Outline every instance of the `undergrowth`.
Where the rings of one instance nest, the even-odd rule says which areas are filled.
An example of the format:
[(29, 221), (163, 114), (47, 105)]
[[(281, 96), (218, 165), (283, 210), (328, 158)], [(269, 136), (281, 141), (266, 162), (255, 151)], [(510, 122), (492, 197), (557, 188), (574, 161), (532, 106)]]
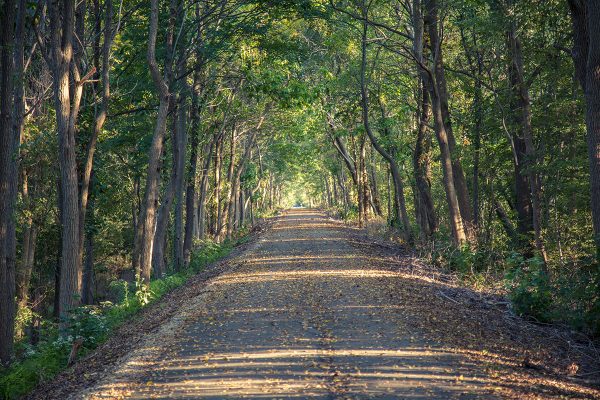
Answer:
[(477, 287), (486, 287), (502, 285), (503, 290), (511, 301), (513, 311), (518, 315), (542, 323), (565, 323), (578, 330), (595, 337), (600, 337), (600, 293), (598, 289), (600, 282), (600, 268), (597, 263), (589, 260), (579, 260), (559, 265), (549, 262), (546, 266), (538, 256), (527, 258), (516, 252), (494, 252), (484, 249), (457, 248), (450, 246), (430, 251), (431, 263), (455, 274), (464, 282)]
[(111, 289), (119, 300), (115, 302), (103, 302), (98, 305), (80, 307), (71, 313), (68, 323), (68, 333), (59, 337), (56, 323), (47, 320), (42, 322), (41, 339), (34, 347), (25, 341), (17, 343), (17, 353), (22, 355), (10, 367), (0, 371), (0, 399), (16, 399), (28, 393), (40, 382), (51, 379), (61, 371), (66, 369), (70, 351), (75, 341), (81, 341), (80, 357), (88, 353), (107, 340), (114, 331), (146, 306), (157, 301), (170, 291), (181, 286), (208, 265), (228, 255), (235, 246), (249, 240), (244, 230), (238, 233), (235, 240), (218, 243), (207, 241), (199, 242), (198, 250), (193, 253), (189, 266), (185, 271), (174, 272), (159, 279), (152, 280), (147, 288), (137, 282), (116, 281), (111, 284)]
[[(513, 311), (518, 315), (539, 323), (556, 323), (567, 324), (577, 330), (594, 337), (600, 337), (600, 265), (593, 260), (583, 258), (560, 263), (550, 260), (546, 266), (538, 256), (527, 258), (515, 251), (501, 251), (484, 248), (456, 247), (441, 240), (423, 247), (420, 253), (428, 257), (430, 263), (457, 276), (465, 285), (477, 289), (490, 288), (505, 293), (511, 302)], [(345, 221), (356, 221), (358, 215), (354, 209), (346, 210), (338, 207), (328, 210), (332, 215)], [(368, 233), (384, 238), (390, 238), (389, 232), (393, 229), (388, 225), (384, 233), (380, 230), (375, 232), (367, 226)]]

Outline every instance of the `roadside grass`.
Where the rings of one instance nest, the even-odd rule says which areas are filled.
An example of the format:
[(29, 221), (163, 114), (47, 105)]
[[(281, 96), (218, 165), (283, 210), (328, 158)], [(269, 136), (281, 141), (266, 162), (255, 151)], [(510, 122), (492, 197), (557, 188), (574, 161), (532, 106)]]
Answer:
[(113, 332), (145, 307), (158, 301), (166, 294), (183, 285), (191, 278), (212, 263), (226, 257), (236, 246), (248, 241), (247, 230), (242, 230), (235, 239), (219, 243), (204, 241), (199, 244), (198, 249), (192, 255), (189, 267), (185, 271), (174, 272), (159, 279), (152, 280), (149, 287), (145, 288), (141, 285), (120, 280), (112, 283), (111, 289), (118, 292), (119, 301), (115, 303), (106, 302), (93, 306), (82, 306), (73, 313), (69, 320), (69, 331), (67, 335), (59, 337), (56, 323), (44, 320), (41, 335), (42, 339), (35, 347), (23, 341), (16, 344), (18, 353), (23, 355), (9, 367), (0, 370), (0, 398), (8, 400), (17, 399), (27, 394), (41, 382), (51, 379), (67, 367), (70, 351), (76, 341), (82, 342), (78, 354), (80, 358), (107, 340)]

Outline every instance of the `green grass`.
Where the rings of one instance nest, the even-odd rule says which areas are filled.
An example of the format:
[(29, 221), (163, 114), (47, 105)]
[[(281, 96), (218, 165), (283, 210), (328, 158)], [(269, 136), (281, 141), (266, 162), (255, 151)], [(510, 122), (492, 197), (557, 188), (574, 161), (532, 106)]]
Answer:
[(181, 286), (208, 265), (228, 255), (234, 247), (249, 240), (245, 232), (241, 232), (237, 240), (220, 243), (205, 241), (199, 244), (199, 250), (193, 253), (189, 267), (185, 270), (151, 281), (148, 289), (144, 290), (123, 281), (116, 281), (111, 286), (113, 290), (118, 290), (120, 300), (115, 304), (107, 302), (97, 306), (87, 306), (79, 308), (70, 319), (70, 331), (67, 337), (59, 338), (55, 324), (48, 321), (44, 321), (43, 338), (38, 345), (32, 346), (24, 342), (17, 343), (17, 349), (24, 355), (9, 367), (0, 371), (0, 399), (16, 399), (28, 393), (40, 382), (51, 379), (67, 367), (68, 356), (73, 342), (76, 338), (83, 339), (83, 345), (79, 355), (84, 355), (106, 341), (114, 330), (129, 320), (144, 307), (156, 302), (169, 292)]

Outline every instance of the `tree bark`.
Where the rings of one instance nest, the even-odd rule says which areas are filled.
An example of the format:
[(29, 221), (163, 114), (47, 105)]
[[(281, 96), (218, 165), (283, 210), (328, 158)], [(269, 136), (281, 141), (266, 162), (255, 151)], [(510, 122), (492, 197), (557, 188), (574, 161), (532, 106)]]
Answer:
[(428, 240), (438, 228), (438, 224), (431, 192), (430, 171), (429, 142), (427, 133), (430, 121), (431, 105), (431, 100), (428, 90), (428, 76), (424, 70), (425, 28), (422, 9), (422, 0), (413, 0), (412, 7), (412, 17), (414, 37), (413, 42), (413, 52), (415, 59), (420, 93), (417, 135), (413, 157), (413, 172), (415, 177), (416, 195), (416, 205), (415, 209), (420, 229), (422, 240)]
[(421, 96), (418, 126), (414, 152), (413, 153), (413, 171), (415, 179), (416, 193), (416, 212), (421, 234), (421, 239), (426, 241), (431, 238), (437, 229), (438, 225), (433, 200), (431, 193), (430, 168), (427, 134), (430, 116), (430, 97), (425, 84), (421, 83)]
[[(187, 133), (186, 127), (187, 111), (187, 91), (185, 87), (180, 91), (176, 131), (176, 142), (174, 142), (174, 149), (177, 148), (175, 191), (175, 210), (174, 233), (174, 239), (173, 243), (174, 249), (174, 267), (175, 271), (179, 271), (183, 269), (185, 265), (184, 256), (184, 225), (183, 218), (184, 200), (185, 165), (186, 155)], [(184, 71), (184, 67), (182, 65), (179, 72), (183, 75)]]
[(158, 30), (158, 0), (150, 0), (151, 10), (148, 41), (147, 60), (152, 78), (158, 92), (159, 105), (156, 123), (151, 145), (149, 151), (146, 185), (143, 203), (138, 220), (138, 225), (133, 257), (134, 267), (137, 273), (145, 284), (149, 284), (152, 267), (152, 248), (156, 224), (156, 211), (158, 203), (160, 168), (160, 158), (162, 151), (168, 113), (170, 94), (167, 84), (160, 71), (156, 58), (156, 41)]
[(439, 74), (443, 71), (443, 66), (439, 58), (441, 53), (441, 44), (438, 33), (438, 13), (436, 0), (425, 0), (425, 4), (427, 17), (427, 23), (431, 44), (433, 60), (433, 64), (428, 72), (428, 76), (423, 76), (427, 83), (432, 103), (432, 112), (434, 123), (434, 128), (440, 148), (443, 179), (449, 211), (449, 221), (452, 233), (454, 244), (458, 246), (467, 243), (467, 235), (464, 224), (457, 192), (454, 175), (454, 164), (447, 129), (447, 122), (444, 118), (442, 94), (440, 92), (440, 85), (438, 81)]
[(587, 142), (590, 174), (591, 205), (594, 236), (597, 252), (596, 257), (600, 262), (600, 23), (600, 2), (596, 0), (589, 1), (579, 0), (569, 0), (573, 25), (574, 38), (573, 55), (576, 73), (585, 95), (586, 111)]
[(191, 101), (191, 132), (190, 155), (190, 161), (187, 174), (187, 182), (185, 199), (186, 201), (186, 216), (184, 232), (183, 254), (184, 258), (184, 265), (187, 266), (190, 261), (194, 235), (195, 224), (198, 219), (198, 208), (199, 198), (197, 190), (197, 166), (200, 159), (199, 145), (200, 127), (200, 112), (199, 108), (200, 92), (200, 77), (199, 66), (195, 66), (194, 79), (192, 88)]
[(15, 44), (14, 37), (14, 24), (16, 4), (14, 0), (5, 0), (0, 9), (0, 289), (0, 364), (8, 365), (12, 359), (13, 349), (15, 309), (15, 255), (12, 250), (11, 241), (15, 231), (10, 227), (14, 212), (14, 202), (11, 191), (12, 181), (16, 179), (13, 165), (16, 161), (14, 152), (15, 146), (15, 137), (12, 122), (14, 68), (13, 49)]
[[(508, 31), (508, 39), (511, 62), (510, 74), (517, 108), (519, 112), (518, 121), (521, 133), (519, 139), (523, 141), (525, 153), (522, 160), (516, 160), (522, 164), (518, 166), (520, 175), (525, 175), (529, 189), (529, 197), (531, 205), (531, 221), (534, 233), (535, 247), (538, 253), (546, 264), (547, 258), (542, 234), (541, 219), (541, 209), (539, 177), (534, 168), (536, 164), (536, 157), (533, 137), (531, 104), (528, 85), (525, 81), (523, 60), (520, 41), (517, 37), (516, 25), (514, 21), (509, 21), (510, 27)], [(524, 229), (529, 224), (527, 220), (521, 222), (521, 217), (527, 217), (519, 213), (519, 228)], [(524, 182), (517, 180), (517, 191)], [(517, 197), (517, 201), (525, 202), (522, 195)], [(526, 204), (518, 204), (518, 208), (526, 207)], [(519, 141), (517, 140), (515, 147)]]
[[(60, 264), (60, 295), (58, 307), (61, 333), (65, 334), (66, 320), (69, 312), (80, 304), (81, 296), (80, 292), (82, 273), (79, 252), (79, 192), (76, 153), (77, 149), (75, 137), (77, 120), (85, 81), (87, 76), (82, 79), (79, 74), (79, 66), (73, 61), (73, 39), (75, 23), (75, 0), (64, 0), (50, 3), (51, 67), (59, 147), (60, 188), (61, 192), (60, 200), (62, 237)], [(71, 83), (69, 71), (73, 74), (73, 91), (70, 90)]]
[[(102, 51), (102, 64), (99, 72), (101, 77), (102, 87), (100, 106), (95, 116), (94, 127), (92, 134), (87, 145), (86, 154), (83, 166), (80, 189), (79, 202), (79, 257), (83, 260), (85, 237), (85, 224), (90, 188), (90, 182), (98, 137), (101, 132), (106, 121), (110, 96), (110, 82), (109, 78), (110, 66), (110, 51), (114, 35), (112, 31), (112, 17), (113, 11), (112, 0), (105, 0), (105, 15)], [(97, 23), (99, 26), (100, 22), (98, 19)]]
[(213, 149), (214, 149), (217, 138), (213, 137), (205, 148), (204, 155), (204, 159), (202, 171), (202, 176), (200, 182), (198, 208), (198, 222), (197, 235), (198, 239), (203, 239), (206, 231), (206, 205), (208, 190), (209, 178), (210, 176), (209, 171), (212, 158)]
[(448, 142), (448, 147), (451, 159), (453, 181), (465, 231), (468, 236), (473, 236), (473, 215), (465, 175), (457, 148), (452, 126), (451, 116), (449, 108), (449, 98), (445, 74), (445, 70), (443, 58), (442, 41), (439, 33), (442, 29), (442, 23), (439, 19), (439, 4), (437, 0), (424, 0), (425, 7), (427, 11), (426, 14), (430, 43), (434, 57), (434, 62), (432, 67), (432, 71), (435, 75), (435, 82), (437, 94), (439, 98), (439, 107), (442, 115), (442, 119)]
[[(21, 264), (17, 271), (16, 278), (16, 291), (17, 304), (19, 309), (27, 307), (29, 296), (29, 291), (32, 272), (34, 264), (37, 233), (37, 228), (30, 213), (28, 213), (23, 233)], [(21, 197), (25, 208), (29, 210), (31, 201), (29, 193), (28, 181), (28, 177), (24, 170), (22, 181)]]
[(179, 132), (179, 125), (178, 118), (181, 116), (178, 110), (178, 105), (174, 105), (174, 109), (171, 133), (172, 143), (172, 149), (171, 172), (158, 212), (154, 242), (152, 248), (152, 263), (153, 273), (156, 278), (162, 277), (166, 272), (165, 262), (166, 258), (165, 252), (168, 234), (168, 227), (171, 210), (175, 197), (176, 183), (178, 178), (179, 146), (177, 145)]

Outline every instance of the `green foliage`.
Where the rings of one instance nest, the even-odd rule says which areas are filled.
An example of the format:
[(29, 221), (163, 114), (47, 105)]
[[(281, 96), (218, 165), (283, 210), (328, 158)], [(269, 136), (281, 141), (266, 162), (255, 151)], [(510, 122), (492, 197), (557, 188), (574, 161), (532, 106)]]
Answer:
[(457, 248), (453, 246), (444, 246), (434, 250), (431, 255), (432, 263), (440, 267), (459, 274), (463, 279), (472, 280), (479, 280), (478, 275), (489, 272), (497, 266), (497, 255), (485, 249), (473, 249), (468, 246)]
[(511, 268), (506, 275), (506, 280), (510, 298), (513, 304), (514, 310), (518, 315), (530, 317), (540, 322), (547, 322), (552, 320), (551, 306), (553, 301), (552, 296), (552, 289), (547, 271), (545, 271), (543, 262), (540, 258), (536, 257), (525, 259), (519, 254), (514, 254), (506, 261)]
[(95, 347), (96, 344), (105, 337), (109, 330), (106, 314), (104, 308), (109, 308), (113, 305), (109, 302), (106, 302), (99, 306), (88, 305), (79, 307), (69, 314), (67, 323), (68, 329), (67, 337), (69, 338), (69, 341), (76, 340), (83, 340), (84, 347)]

